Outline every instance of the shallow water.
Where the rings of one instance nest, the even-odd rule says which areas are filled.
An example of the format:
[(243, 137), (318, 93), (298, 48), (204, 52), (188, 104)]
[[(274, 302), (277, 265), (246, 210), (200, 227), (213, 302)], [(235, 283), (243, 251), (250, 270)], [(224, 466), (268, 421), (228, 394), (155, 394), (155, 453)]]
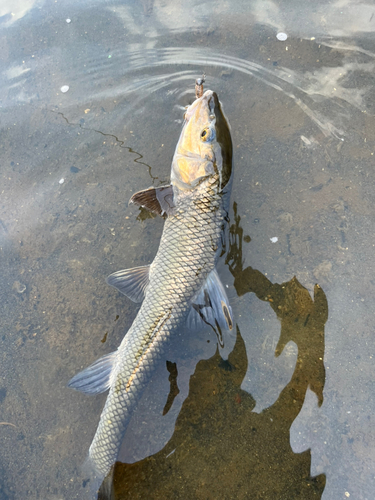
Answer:
[[(67, 381), (78, 371), (118, 345), (140, 308), (105, 284), (105, 277), (115, 270), (150, 263), (156, 252), (164, 221), (148, 217), (127, 203), (134, 191), (168, 182), (172, 154), (180, 132), (184, 107), (194, 100), (194, 80), (204, 72), (207, 77), (206, 87), (217, 91), (233, 131), (235, 175), (231, 211), (231, 253), (219, 263), (219, 271), (228, 290), (240, 334), (227, 366), (215, 353), (216, 343), (208, 334), (191, 337), (177, 336), (169, 358), (176, 363), (179, 391), (167, 415), (162, 416), (170, 388), (169, 371), (162, 365), (144, 396), (126, 435), (121, 458), (133, 466), (118, 466), (117, 498), (151, 498), (273, 498), (373, 499), (375, 488), (374, 381), (374, 183), (375, 120), (374, 115), (375, 6), (358, 1), (328, 2), (214, 1), (67, 2), (7, 0), (0, 5), (1, 174), (0, 189), (1, 312), (0, 455), (0, 499), (84, 499), (91, 495), (82, 467), (106, 396), (88, 397), (66, 388)], [(276, 39), (279, 31), (287, 34), (286, 41)], [(281, 335), (286, 348), (277, 344)]]

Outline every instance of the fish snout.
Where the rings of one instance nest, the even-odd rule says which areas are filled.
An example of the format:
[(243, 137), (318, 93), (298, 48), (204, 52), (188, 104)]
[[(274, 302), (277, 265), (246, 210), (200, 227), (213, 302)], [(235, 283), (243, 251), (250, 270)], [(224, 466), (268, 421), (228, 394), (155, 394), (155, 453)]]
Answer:
[(207, 114), (214, 115), (215, 106), (217, 105), (218, 99), (216, 93), (211, 90), (206, 90), (202, 96), (194, 101), (187, 109), (184, 116), (186, 122), (190, 121), (194, 117), (199, 116), (203, 116)]

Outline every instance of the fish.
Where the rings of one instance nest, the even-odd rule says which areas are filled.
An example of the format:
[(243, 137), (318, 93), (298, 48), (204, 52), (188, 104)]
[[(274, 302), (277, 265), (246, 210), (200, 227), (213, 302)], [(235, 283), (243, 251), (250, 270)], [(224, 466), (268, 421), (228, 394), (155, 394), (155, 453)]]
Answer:
[(110, 275), (106, 282), (135, 302), (143, 302), (137, 315), (116, 351), (102, 357), (70, 380), (68, 386), (88, 394), (97, 394), (109, 391), (87, 458), (100, 478), (108, 475), (117, 458), (128, 425), (143, 391), (149, 382), (172, 337), (183, 328), (194, 332), (210, 326), (217, 333), (220, 344), (227, 335), (231, 335), (234, 324), (233, 313), (224, 288), (216, 269), (217, 262), (223, 250), (223, 235), (228, 223), (229, 202), (233, 176), (232, 159), (232, 142), (229, 124), (216, 93), (210, 90), (203, 91), (203, 82), (199, 81), (202, 92), (185, 111), (182, 130), (172, 159), (170, 184), (158, 187), (151, 187), (135, 193), (129, 201), (165, 218), (163, 230), (157, 254), (150, 265), (121, 270)]

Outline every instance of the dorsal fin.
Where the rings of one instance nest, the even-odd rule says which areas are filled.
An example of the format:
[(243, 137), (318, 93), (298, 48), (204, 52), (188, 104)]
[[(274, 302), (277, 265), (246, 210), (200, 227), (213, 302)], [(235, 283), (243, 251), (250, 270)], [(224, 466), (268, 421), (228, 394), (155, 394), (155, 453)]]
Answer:
[(166, 185), (168, 186), (152, 187), (138, 192), (133, 195), (130, 200), (128, 204), (133, 203), (142, 207), (143, 207), (152, 212), (162, 216), (165, 214), (169, 215), (172, 211), (175, 206), (173, 199), (173, 185)]
[(118, 271), (109, 275), (106, 280), (108, 284), (114, 287), (133, 301), (136, 302), (142, 302), (144, 298), (149, 281), (149, 272), (150, 266), (141, 266), (133, 268)]

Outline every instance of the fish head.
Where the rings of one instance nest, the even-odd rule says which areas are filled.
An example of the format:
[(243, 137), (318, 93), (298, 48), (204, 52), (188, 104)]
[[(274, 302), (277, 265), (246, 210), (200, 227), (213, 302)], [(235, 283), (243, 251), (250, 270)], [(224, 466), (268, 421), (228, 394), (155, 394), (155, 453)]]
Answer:
[(232, 170), (232, 144), (229, 124), (226, 119), (216, 93), (208, 89), (201, 97), (197, 99), (187, 108), (183, 127), (172, 162), (171, 183), (183, 190), (191, 190), (204, 179), (211, 176), (218, 176), (219, 184), (221, 191), (230, 181)]

